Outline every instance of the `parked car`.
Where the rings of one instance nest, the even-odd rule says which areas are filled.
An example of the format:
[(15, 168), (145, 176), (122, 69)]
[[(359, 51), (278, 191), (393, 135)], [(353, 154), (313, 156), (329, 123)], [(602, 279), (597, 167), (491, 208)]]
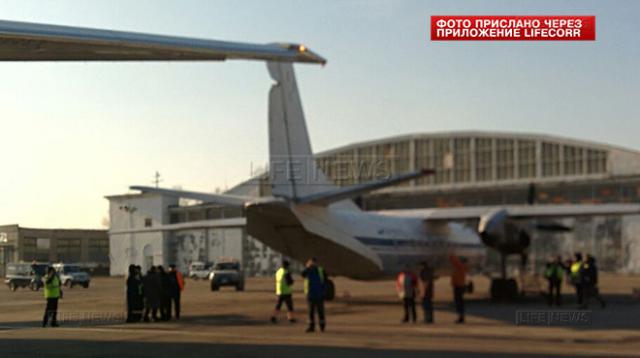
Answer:
[(207, 279), (211, 271), (212, 263), (208, 263), (202, 262), (196, 261), (198, 262), (192, 262), (189, 267), (188, 277), (196, 280), (201, 279)]
[(217, 291), (222, 286), (234, 286), (237, 291), (244, 291), (244, 274), (238, 261), (222, 261), (215, 264), (209, 276), (211, 291)]
[(89, 287), (91, 279), (89, 274), (86, 272), (81, 270), (80, 266), (73, 264), (58, 263), (53, 265), (59, 276), (61, 282), (65, 287), (71, 288), (76, 285), (80, 285), (85, 288)]
[(11, 291), (15, 291), (19, 288), (23, 288), (28, 287), (33, 290), (37, 290), (43, 287), (42, 277), (44, 276), (46, 269), (49, 265), (45, 263), (8, 263), (6, 269), (5, 282)]

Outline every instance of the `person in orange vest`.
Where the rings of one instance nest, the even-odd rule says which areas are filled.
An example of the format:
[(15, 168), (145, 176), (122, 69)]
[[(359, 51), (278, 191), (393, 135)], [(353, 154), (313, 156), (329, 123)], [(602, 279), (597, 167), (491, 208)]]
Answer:
[[(169, 271), (170, 293), (169, 291), (171, 301), (173, 302), (175, 313), (175, 318), (180, 320), (180, 303), (181, 293), (184, 288), (184, 279), (182, 273), (177, 270), (175, 265), (171, 264), (169, 267)], [(168, 315), (170, 319), (171, 316), (171, 302), (168, 308), (169, 310)]]
[(417, 276), (412, 272), (410, 267), (406, 266), (404, 270), (397, 275), (396, 288), (398, 295), (403, 302), (404, 312), (404, 317), (402, 321), (404, 323), (408, 323), (411, 315), (412, 322), (416, 323), (416, 313), (415, 300), (417, 284)]
[(456, 323), (464, 323), (464, 294), (467, 288), (466, 279), (466, 275), (468, 271), (467, 262), (466, 258), (453, 255), (449, 257), (453, 269), (451, 277), (451, 283), (453, 288), (455, 305), (458, 316)]

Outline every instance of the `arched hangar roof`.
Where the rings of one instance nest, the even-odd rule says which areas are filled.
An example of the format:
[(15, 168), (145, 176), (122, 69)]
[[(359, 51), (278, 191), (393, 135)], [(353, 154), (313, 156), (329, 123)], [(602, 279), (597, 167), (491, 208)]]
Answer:
[(576, 180), (640, 174), (640, 152), (612, 145), (544, 134), (472, 131), (451, 131), (453, 132), (421, 133), (390, 137), (347, 145), (316, 154), (320, 167), (341, 186), (365, 181), (391, 174), (397, 174), (421, 168), (436, 168), (436, 175), (405, 184), (404, 187), (431, 187), (468, 186)]

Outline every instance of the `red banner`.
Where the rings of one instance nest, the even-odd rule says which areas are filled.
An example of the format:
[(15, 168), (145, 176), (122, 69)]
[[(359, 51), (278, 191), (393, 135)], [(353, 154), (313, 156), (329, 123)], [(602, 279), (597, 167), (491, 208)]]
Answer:
[(431, 16), (431, 41), (595, 41), (595, 16)]

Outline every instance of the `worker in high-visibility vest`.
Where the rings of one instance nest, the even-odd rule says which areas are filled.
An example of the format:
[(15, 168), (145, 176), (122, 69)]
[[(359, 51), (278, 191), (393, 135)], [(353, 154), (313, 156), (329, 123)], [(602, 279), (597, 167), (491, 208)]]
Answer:
[(554, 303), (559, 306), (561, 305), (561, 289), (565, 268), (562, 263), (560, 256), (558, 256), (548, 261), (545, 272), (545, 277), (548, 282), (548, 305), (552, 306)]
[(44, 281), (44, 296), (47, 302), (43, 320), (42, 327), (46, 327), (50, 318), (51, 323), (51, 327), (58, 327), (57, 320), (57, 315), (58, 301), (61, 296), (61, 282), (53, 267), (49, 267), (46, 275), (43, 279)]
[(569, 274), (572, 285), (574, 285), (576, 293), (576, 299), (578, 304), (582, 306), (583, 300), (583, 287), (582, 280), (580, 275), (583, 264), (582, 254), (578, 252), (574, 254), (574, 259), (569, 268)]
[(308, 320), (309, 325), (306, 331), (307, 333), (315, 331), (315, 316), (317, 311), (320, 331), (324, 331), (326, 326), (324, 305), (325, 293), (325, 288), (326, 274), (323, 268), (317, 264), (317, 260), (315, 258), (311, 258), (306, 263), (306, 267), (302, 274), (304, 280), (304, 289), (308, 304)]
[(287, 311), (287, 318), (290, 323), (295, 323), (293, 302), (292, 295), (292, 287), (294, 282), (289, 270), (290, 263), (286, 260), (283, 260), (282, 265), (277, 271), (275, 275), (275, 291), (277, 298), (277, 302), (270, 320), (273, 323), (277, 323), (277, 317), (283, 303), (286, 305)]

